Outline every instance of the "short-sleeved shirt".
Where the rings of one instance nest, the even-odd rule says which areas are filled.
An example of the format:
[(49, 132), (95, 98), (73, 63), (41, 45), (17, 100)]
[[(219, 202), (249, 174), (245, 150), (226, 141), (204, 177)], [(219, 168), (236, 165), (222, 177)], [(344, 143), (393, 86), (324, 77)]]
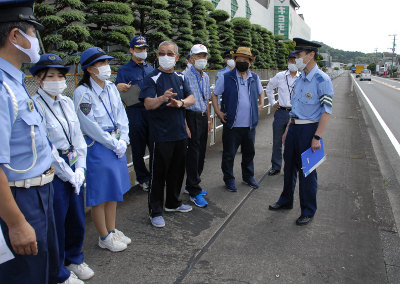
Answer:
[(184, 71), (185, 79), (187, 80), (195, 98), (195, 104), (187, 108), (188, 109), (194, 111), (199, 111), (203, 112), (207, 111), (208, 106), (208, 102), (211, 96), (211, 93), (208, 75), (203, 71), (201, 75), (192, 65), (191, 68)]
[[(188, 138), (185, 121), (185, 109), (165, 106), (168, 102), (161, 104), (157, 109), (148, 111), (149, 117), (150, 136), (153, 141), (158, 142), (178, 141)], [(173, 88), (172, 92), (177, 93), (177, 96), (173, 98), (177, 100), (183, 99), (192, 94), (191, 90), (187, 81), (181, 72), (166, 73), (157, 69), (144, 79), (143, 88), (140, 95), (140, 100), (144, 101), (145, 98), (155, 98), (163, 95), (167, 89)]]
[(291, 107), (290, 101), (294, 88), (295, 83), (298, 77), (297, 73), (293, 78), (288, 70), (277, 73), (273, 78), (271, 78), (267, 86), (266, 91), (270, 105), (274, 105), (276, 102), (273, 92), (275, 88), (278, 88), (278, 102), (281, 107)]
[[(23, 180), (39, 176), (51, 167), (52, 159), (52, 151), (46, 133), (46, 129), (41, 116), (37, 110), (25, 88), (24, 79), (26, 75), (4, 59), (0, 57), (0, 75), (5, 83), (9, 86), (15, 97), (18, 107), (18, 114), (14, 123), (14, 111), (13, 104), (10, 93), (3, 87), (0, 94), (0, 134), (0, 165), (7, 177), (9, 181)], [(35, 136), (35, 145), (37, 156), (36, 162), (32, 169), (24, 173), (17, 173), (6, 168), (3, 164), (8, 164), (13, 168), (17, 170), (24, 170), (28, 168), (32, 165), (34, 158), (32, 148), (31, 129), (33, 125)]]
[(309, 72), (308, 76), (304, 71), (296, 81), (291, 101), (292, 107), (290, 114), (291, 117), (295, 117), (306, 120), (319, 121), (323, 113), (332, 113), (332, 100), (334, 93), (332, 82), (328, 75), (321, 70), (320, 70), (317, 65)]
[[(251, 124), (251, 107), (250, 98), (249, 87), (248, 83), (250, 78), (252, 77), (252, 72), (248, 71), (246, 80), (245, 78), (244, 80), (236, 70), (236, 79), (238, 83), (239, 94), (237, 111), (236, 116), (233, 127), (249, 127)], [(219, 96), (224, 92), (224, 88), (225, 76), (221, 76), (217, 81), (214, 89), (214, 93)], [(261, 83), (257, 75), (257, 80), (256, 85), (257, 83), (258, 94), (261, 94), (263, 90)]]

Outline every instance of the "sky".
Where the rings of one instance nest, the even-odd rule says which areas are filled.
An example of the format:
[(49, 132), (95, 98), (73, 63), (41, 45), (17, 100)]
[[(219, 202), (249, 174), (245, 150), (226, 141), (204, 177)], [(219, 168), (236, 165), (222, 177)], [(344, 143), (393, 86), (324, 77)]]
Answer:
[(400, 55), (400, 0), (296, 0), (299, 5), (298, 14), (303, 14), (306, 23), (311, 29), (311, 39), (322, 42), (334, 48), (349, 51), (360, 51), (366, 53), (375, 53), (375, 49), (379, 52), (392, 52), (393, 42), (393, 36), (389, 36), (397, 33), (396, 40), (396, 53)]

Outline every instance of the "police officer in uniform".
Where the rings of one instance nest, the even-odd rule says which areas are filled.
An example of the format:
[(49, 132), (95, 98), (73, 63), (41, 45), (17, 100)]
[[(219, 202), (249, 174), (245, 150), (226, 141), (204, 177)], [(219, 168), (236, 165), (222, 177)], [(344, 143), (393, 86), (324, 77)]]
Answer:
[[(150, 148), (148, 124), (148, 114), (144, 106), (143, 102), (138, 102), (132, 105), (126, 106), (126, 111), (129, 121), (129, 132), (131, 147), (133, 165), (135, 170), (137, 181), (144, 191), (148, 191), (149, 187), (150, 174), (148, 169), (146, 167), (144, 160), (146, 145)], [(132, 59), (130, 61), (119, 68), (115, 84), (120, 92), (126, 92), (131, 88), (136, 85), (142, 90), (142, 86), (144, 77), (153, 72), (154, 68), (146, 62), (148, 45), (145, 37), (141, 36), (135, 36), (130, 43), (130, 51), (132, 55)]]
[(290, 120), (282, 140), (285, 146), (284, 155), (284, 184), (283, 191), (278, 201), (268, 207), (272, 210), (293, 209), (293, 198), (297, 177), (297, 173), (299, 173), (299, 190), (301, 213), (300, 217), (296, 221), (296, 225), (306, 225), (312, 220), (317, 208), (316, 196), (317, 192), (317, 174), (315, 170), (306, 177), (304, 177), (301, 164), (301, 154), (307, 149), (311, 147), (313, 151), (321, 148), (321, 138), (327, 126), (332, 110), (332, 99), (334, 94), (331, 80), (324, 72), (319, 69), (316, 61), (319, 44), (299, 38), (294, 38), (296, 57), (296, 64), (298, 71), (302, 72), (295, 85), (291, 101), (292, 109), (290, 113)]
[(16, 257), (0, 265), (0, 283), (55, 283), (58, 270), (58, 248), (53, 209), (53, 191), (52, 182), (55, 172), (50, 168), (52, 161), (52, 149), (46, 135), (45, 127), (33, 101), (26, 90), (24, 82), (25, 75), (20, 70), (23, 63), (36, 63), (39, 59), (39, 43), (34, 30), (44, 28), (33, 16), (33, 1), (12, 0), (0, 2), (0, 74), (2, 78), (0, 94), (0, 193), (0, 225), (7, 244)]

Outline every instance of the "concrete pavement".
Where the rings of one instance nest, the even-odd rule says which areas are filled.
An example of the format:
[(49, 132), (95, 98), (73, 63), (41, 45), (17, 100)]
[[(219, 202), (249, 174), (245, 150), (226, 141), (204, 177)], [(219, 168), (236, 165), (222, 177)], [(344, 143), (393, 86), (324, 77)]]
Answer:
[[(240, 152), (236, 157), (235, 170), (238, 192), (233, 194), (224, 189), (220, 167), (222, 146), (218, 144), (208, 149), (202, 185), (208, 192), (209, 205), (206, 209), (195, 208), (189, 213), (165, 213), (166, 227), (162, 229), (151, 227), (147, 211), (147, 194), (136, 187), (127, 194), (123, 203), (119, 205), (117, 215), (117, 227), (134, 240), (125, 252), (111, 253), (97, 247), (97, 234), (91, 219), (87, 217), (87, 233), (84, 247), (85, 261), (95, 270), (95, 276), (86, 283), (397, 283), (400, 275), (399, 238), (387, 192), (388, 185), (382, 175), (374, 151), (366, 122), (356, 94), (351, 91), (351, 79), (345, 74), (333, 81), (335, 89), (334, 112), (324, 138), (328, 159), (318, 170), (319, 181), (318, 210), (312, 223), (303, 227), (295, 226), (295, 220), (300, 214), (297, 188), (294, 209), (284, 212), (271, 212), (267, 206), (277, 200), (283, 186), (283, 174), (272, 177), (264, 176), (269, 168), (272, 144), (272, 115), (260, 120), (256, 138), (255, 176), (261, 183), (260, 189), (254, 190), (241, 183)], [(188, 195), (182, 194), (183, 202), (190, 203)]]

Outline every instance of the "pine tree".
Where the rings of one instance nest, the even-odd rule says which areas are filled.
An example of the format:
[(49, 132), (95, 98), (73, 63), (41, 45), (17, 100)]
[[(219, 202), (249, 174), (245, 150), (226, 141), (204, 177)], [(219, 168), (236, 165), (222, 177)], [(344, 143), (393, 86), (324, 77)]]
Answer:
[(267, 55), (267, 57), (266, 59), (269, 65), (268, 69), (277, 69), (276, 58), (276, 54), (275, 41), (273, 33), (267, 30), (265, 30), (263, 35), (264, 43), (265, 46), (264, 49)]
[(251, 50), (254, 56), (256, 56), (256, 59), (253, 65), (253, 68), (264, 69), (268, 68), (266, 61), (266, 57), (264, 43), (262, 36), (262, 30), (263, 28), (259, 25), (252, 24), (251, 26), (251, 30), (252, 48)]
[(95, 46), (101, 47), (117, 59), (117, 62), (123, 63), (130, 59), (126, 55), (126, 47), (129, 46), (130, 39), (135, 35), (135, 29), (132, 25), (134, 20), (130, 5), (126, 3), (132, 2), (128, 0), (111, 1), (83, 0), (88, 6), (85, 10), (87, 13), (87, 22), (89, 26), (91, 38), (91, 43)]
[(180, 59), (176, 66), (177, 69), (183, 69), (185, 66), (185, 58), (189, 53), (194, 41), (191, 18), (189, 10), (192, 6), (192, 0), (169, 0), (169, 5), (167, 9), (171, 14), (170, 23), (171, 21), (172, 31), (170, 38), (178, 45), (179, 49)]
[(207, 12), (206, 21), (207, 26), (209, 34), (209, 40), (207, 46), (209, 50), (210, 55), (208, 61), (208, 65), (209, 63), (208, 69), (214, 70), (223, 68), (224, 61), (221, 55), (221, 46), (219, 40), (218, 30), (218, 26), (215, 19), (210, 16), (210, 13), (214, 11), (214, 7), (212, 3), (207, 1), (203, 1), (203, 3)]
[(81, 11), (84, 9), (84, 3), (80, 0), (69, 0), (47, 1), (43, 0), (41, 1), (36, 1), (35, 10), (35, 14), (39, 20), (46, 28), (40, 33), (45, 50), (48, 53), (55, 53), (64, 58), (66, 64), (77, 63), (79, 62), (79, 56), (75, 54), (93, 46), (87, 42), (90, 35), (88, 27), (84, 25), (85, 21), (85, 13)]
[(283, 70), (286, 69), (287, 66), (286, 65), (288, 53), (286, 48), (283, 42), (283, 36), (277, 35), (275, 35), (276, 55), (276, 59), (277, 67), (279, 70)]
[(235, 44), (237, 47), (241, 46), (248, 47), (252, 48), (251, 39), (251, 24), (249, 20), (246, 18), (239, 17), (235, 18), (231, 21), (233, 25), (234, 38)]
[(149, 46), (148, 51), (148, 56), (147, 61), (152, 63), (156, 60), (156, 56), (159, 43), (163, 41), (168, 40), (168, 35), (171, 34), (171, 25), (169, 21), (171, 15), (169, 11), (166, 10), (168, 6), (168, 2), (165, 0), (136, 0), (132, 8), (136, 16), (134, 24), (136, 29), (142, 36), (146, 37), (147, 42)]
[(208, 41), (209, 35), (207, 28), (206, 22), (207, 14), (205, 6), (203, 0), (192, 0), (193, 7), (190, 10), (190, 12), (192, 20), (192, 27), (194, 40), (194, 44), (200, 43), (205, 45)]
[(229, 15), (226, 11), (222, 10), (215, 10), (209, 14), (216, 22), (218, 27), (218, 31), (219, 41), (221, 48), (220, 53), (221, 57), (224, 52), (229, 49), (236, 48), (235, 42), (234, 41), (233, 24), (227, 20), (231, 17)]

